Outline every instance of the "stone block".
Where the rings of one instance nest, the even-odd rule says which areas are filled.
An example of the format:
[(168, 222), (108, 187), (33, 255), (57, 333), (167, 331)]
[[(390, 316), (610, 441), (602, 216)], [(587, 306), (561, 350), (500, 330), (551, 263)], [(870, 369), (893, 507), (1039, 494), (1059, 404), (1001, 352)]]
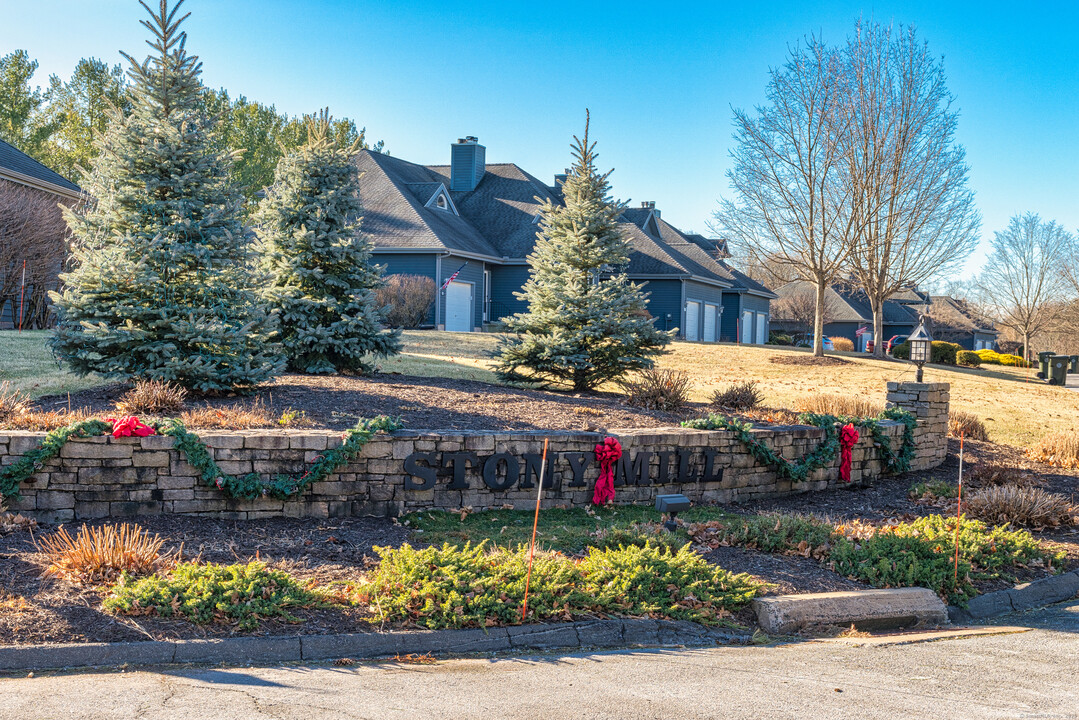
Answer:
[(67, 442), (60, 450), (60, 458), (82, 458), (91, 459), (114, 458), (132, 458), (133, 446), (129, 444), (113, 443), (106, 444), (100, 443), (88, 443), (81, 439)]
[(70, 492), (46, 491), (38, 494), (36, 510), (45, 510), (72, 509), (75, 507), (75, 494)]
[(277, 450), (288, 449), (290, 444), (290, 439), (288, 435), (274, 433), (276, 434), (269, 434), (247, 435), (244, 439), (244, 447), (248, 448)]
[(174, 438), (168, 436), (154, 435), (141, 438), (141, 447), (145, 450), (169, 450), (173, 448), (175, 443)]
[(223, 434), (211, 433), (209, 434), (201, 434), (200, 438), (207, 447), (217, 449), (239, 449), (244, 447), (245, 443), (245, 436), (234, 434)]
[(289, 447), (293, 449), (321, 451), (326, 449), (327, 445), (327, 434), (298, 434), (292, 435), (289, 439)]
[(75, 517), (80, 520), (98, 519), (110, 516), (110, 504), (107, 502), (76, 502), (75, 507)]
[(168, 452), (164, 451), (144, 452), (137, 452), (133, 454), (132, 461), (133, 466), (138, 467), (155, 467), (168, 468), (170, 463), (170, 457)]
[(251, 461), (219, 461), (217, 464), (222, 472), (232, 475), (242, 475), (253, 471), (253, 465)]
[(810, 626), (826, 625), (847, 626), (853, 624), (860, 629), (877, 629), (903, 627), (918, 624), (939, 624), (948, 622), (947, 610), (937, 595), (926, 588), (901, 588), (895, 589), (785, 595), (757, 598), (751, 602), (761, 628), (770, 633), (788, 634)]

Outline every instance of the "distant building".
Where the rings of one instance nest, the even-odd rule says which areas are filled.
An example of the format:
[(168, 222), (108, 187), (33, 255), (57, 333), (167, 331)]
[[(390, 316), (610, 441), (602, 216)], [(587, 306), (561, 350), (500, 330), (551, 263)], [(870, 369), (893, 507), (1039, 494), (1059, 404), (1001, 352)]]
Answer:
[(66, 226), (62, 219), (59, 204), (70, 204), (78, 200), (81, 192), (78, 186), (9, 144), (0, 139), (0, 329), (9, 329), (17, 326), (21, 314), (23, 328), (44, 327), (49, 321), (48, 292), (55, 289), (66, 252), (65, 240)]
[[(893, 337), (905, 338), (911, 334), (923, 315), (934, 339), (956, 343), (969, 350), (996, 347), (997, 333), (990, 322), (981, 318), (964, 302), (948, 296), (933, 296), (914, 287), (908, 287), (888, 298), (883, 305), (883, 339), (887, 341)], [(873, 316), (868, 297), (861, 289), (836, 283), (826, 290), (824, 335), (828, 337), (845, 337), (852, 341), (858, 351), (864, 351), (873, 339)], [(774, 330), (800, 335), (813, 332), (807, 316), (815, 300), (815, 286), (808, 281), (795, 281), (776, 288), (777, 300), (773, 305), (774, 315), (772, 325)]]
[[(376, 262), (386, 266), (386, 274), (414, 274), (432, 278), (439, 290), (429, 318), (429, 326), (454, 331), (478, 331), (508, 315), (526, 310), (526, 304), (515, 297), (529, 276), (527, 256), (534, 249), (541, 208), (546, 201), (562, 204), (561, 187), (567, 175), (555, 175), (550, 187), (513, 163), (487, 164), (485, 147), (471, 136), (450, 145), (450, 165), (422, 165), (368, 150), (361, 150), (354, 160), (362, 173), (360, 193), (364, 208), (363, 231), (374, 241)], [(648, 309), (660, 329), (678, 329), (679, 336), (688, 340), (710, 342), (722, 340), (762, 343), (768, 340), (772, 291), (729, 266), (723, 242), (685, 233), (664, 220), (652, 201), (624, 211), (619, 227), (633, 248), (626, 274), (650, 293)]]

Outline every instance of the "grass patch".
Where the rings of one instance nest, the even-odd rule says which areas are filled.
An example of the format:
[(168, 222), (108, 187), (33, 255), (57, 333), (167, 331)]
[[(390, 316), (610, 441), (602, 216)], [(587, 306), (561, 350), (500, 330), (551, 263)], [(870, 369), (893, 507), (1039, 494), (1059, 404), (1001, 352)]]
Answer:
[(249, 630), (257, 628), (263, 619), (276, 618), (289, 622), (301, 622), (287, 609), (322, 605), (324, 601), (321, 595), (303, 586), (285, 572), (270, 569), (260, 562), (226, 565), (192, 563), (180, 563), (168, 573), (160, 573), (139, 579), (125, 573), (102, 603), (105, 610), (124, 615), (153, 615), (184, 618), (196, 624), (222, 623), (235, 624), (239, 629)]
[[(589, 546), (607, 546), (613, 542), (630, 542), (629, 535), (639, 539), (643, 534), (660, 534), (653, 529), (664, 517), (652, 508), (643, 506), (612, 506), (600, 508), (545, 509), (541, 511), (537, 533), (537, 546), (550, 550), (577, 554)], [(475, 545), (485, 541), (496, 546), (513, 548), (530, 543), (534, 511), (520, 510), (494, 510), (475, 513), (459, 513), (430, 510), (405, 515), (402, 521), (414, 530), (412, 541), (434, 545), (471, 543)], [(715, 507), (700, 506), (678, 515), (688, 523), (734, 517), (731, 513)], [(669, 542), (683, 542), (689, 537), (680, 529)]]
[(908, 493), (910, 498), (930, 502), (940, 499), (958, 497), (958, 486), (945, 481), (936, 480), (927, 482), (919, 482), (912, 485)]
[(73, 392), (105, 384), (105, 380), (95, 375), (80, 378), (64, 369), (52, 355), (46, 343), (50, 331), (0, 331), (0, 382), (8, 381), (12, 389), (22, 390), (34, 398), (46, 395)]
[[(744, 575), (735, 575), (712, 565), (687, 548), (675, 551), (650, 544), (601, 550), (593, 548), (579, 561), (557, 552), (544, 552), (536, 555), (530, 586), (528, 622), (549, 619), (569, 620), (582, 615), (611, 614), (672, 618), (711, 624), (722, 622), (732, 611), (742, 607), (759, 592), (761, 585)], [(487, 542), (416, 549), (408, 545), (397, 548), (375, 548), (382, 560), (372, 578), (357, 589), (357, 600), (368, 605), (380, 620), (415, 624), (432, 629), (520, 624), (528, 559), (527, 550), (489, 549)]]

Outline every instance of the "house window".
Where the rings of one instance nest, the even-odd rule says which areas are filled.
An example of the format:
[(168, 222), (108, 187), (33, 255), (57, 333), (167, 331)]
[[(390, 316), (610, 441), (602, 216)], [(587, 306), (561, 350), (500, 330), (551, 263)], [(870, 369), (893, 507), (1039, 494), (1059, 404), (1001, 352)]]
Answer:
[(436, 205), (439, 209), (446, 210), (448, 209), (448, 204), (445, 195), (439, 194), (436, 200)]

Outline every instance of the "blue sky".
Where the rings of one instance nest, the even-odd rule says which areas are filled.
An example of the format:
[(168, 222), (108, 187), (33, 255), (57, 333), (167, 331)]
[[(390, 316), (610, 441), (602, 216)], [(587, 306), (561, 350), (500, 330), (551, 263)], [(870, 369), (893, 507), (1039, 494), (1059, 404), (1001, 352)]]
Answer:
[[(352, 116), (395, 155), (421, 163), (447, 163), (450, 143), (460, 135), (478, 135), (491, 162), (515, 162), (545, 181), (569, 163), (569, 141), (583, 129), (585, 107), (591, 108), (601, 165), (616, 168), (611, 180), (619, 199), (654, 200), (667, 219), (686, 230), (703, 231), (719, 197), (727, 193), (732, 107), (748, 107), (762, 101), (768, 67), (783, 63), (788, 46), (809, 33), (821, 33), (827, 42), (842, 42), (858, 17), (916, 25), (934, 53), (943, 56), (950, 86), (961, 112), (958, 139), (968, 151), (972, 183), (983, 218), (983, 244), (1017, 212), (1035, 211), (1074, 232), (1079, 226), (1079, 49), (1073, 33), (1079, 25), (1079, 3), (1070, 0), (1033, 3), (799, 1), (686, 3), (490, 2), (375, 2), (335, 0), (187, 0), (189, 49), (203, 59), (205, 82), (297, 114), (328, 106), (334, 114)], [(0, 55), (22, 47), (42, 63), (35, 81), (44, 85), (52, 72), (67, 77), (79, 57), (92, 56), (119, 63), (120, 48), (139, 57), (145, 54), (142, 9), (132, 0), (0, 0)], [(981, 251), (967, 263), (967, 274), (981, 266)]]

